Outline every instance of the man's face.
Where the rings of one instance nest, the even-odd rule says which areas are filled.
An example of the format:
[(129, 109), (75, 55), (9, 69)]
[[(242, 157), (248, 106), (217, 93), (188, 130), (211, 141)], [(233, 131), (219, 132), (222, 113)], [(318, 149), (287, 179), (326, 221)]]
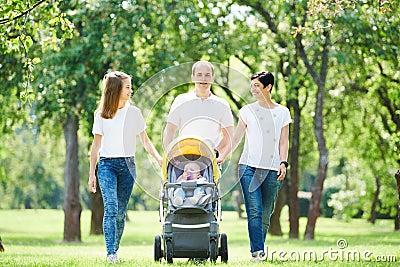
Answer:
[(199, 63), (196, 67), (193, 74), (192, 75), (192, 81), (195, 83), (196, 87), (203, 89), (209, 89), (214, 81), (214, 78), (211, 67), (207, 64)]

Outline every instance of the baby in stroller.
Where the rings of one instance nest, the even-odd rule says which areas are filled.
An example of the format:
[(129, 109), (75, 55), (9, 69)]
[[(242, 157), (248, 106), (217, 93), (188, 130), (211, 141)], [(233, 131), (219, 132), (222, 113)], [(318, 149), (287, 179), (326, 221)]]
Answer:
[[(181, 183), (183, 181), (192, 181), (196, 180), (198, 184), (203, 184), (208, 183), (206, 178), (202, 177), (201, 172), (201, 168), (199, 164), (195, 162), (188, 162), (184, 167), (184, 171), (182, 175), (177, 179), (177, 183)], [(194, 189), (193, 196), (189, 197), (189, 202), (193, 205), (198, 205), (202, 206), (202, 205), (206, 204), (211, 197), (212, 190), (213, 189), (209, 188), (198, 187)], [(183, 188), (176, 188), (172, 193), (172, 197), (173, 195), (172, 201), (173, 205), (177, 206), (181, 206), (186, 198), (186, 194)]]

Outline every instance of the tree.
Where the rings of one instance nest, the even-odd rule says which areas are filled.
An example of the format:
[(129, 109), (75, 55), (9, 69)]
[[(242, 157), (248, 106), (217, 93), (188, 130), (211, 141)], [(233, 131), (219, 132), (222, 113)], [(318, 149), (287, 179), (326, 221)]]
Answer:
[[(323, 125), (323, 113), (324, 103), (325, 87), (328, 68), (328, 57), (330, 42), (329, 30), (323, 30), (322, 37), (323, 41), (321, 45), (322, 53), (320, 57), (320, 62), (319, 71), (311, 64), (306, 54), (304, 45), (302, 42), (303, 38), (301, 35), (297, 35), (296, 42), (296, 47), (308, 71), (312, 77), (318, 88), (316, 98), (314, 125), (315, 134), (318, 145), (319, 154), (319, 158), (317, 178), (313, 186), (309, 209), (308, 219), (304, 239), (314, 239), (315, 225), (320, 212), (319, 209), (322, 195), (323, 183), (326, 177), (328, 165), (328, 152), (325, 139)], [(305, 23), (305, 19), (304, 21), (301, 23)]]
[[(323, 134), (323, 125), (318, 117), (322, 116), (322, 110), (317, 107), (323, 105), (323, 96), (327, 74), (327, 69), (323, 69), (332, 65), (328, 63), (328, 53), (330, 50), (330, 58), (334, 58), (332, 56), (335, 48), (330, 41), (331, 39), (330, 34), (326, 31), (328, 24), (322, 24), (321, 30), (315, 32), (321, 32), (323, 37), (324, 43), (321, 49), (320, 76), (319, 78), (315, 71), (312, 71), (312, 67), (308, 60), (302, 52), (302, 39), (297, 36), (297, 46), (301, 54), (302, 59), (318, 87), (317, 98), (316, 113), (314, 118), (314, 122), (320, 154), (319, 170), (313, 191), (313, 195), (311, 202), (315, 209), (319, 209), (319, 201), (314, 197), (314, 193), (320, 190), (314, 190), (320, 187), (322, 190), (323, 181), (327, 171), (324, 172), (324, 162), (327, 157), (326, 143)], [(355, 22), (356, 27), (363, 27), (363, 21), (361, 18), (365, 15), (371, 12), (371, 6), (375, 7), (375, 3), (367, 3), (364, 5), (360, 5), (357, 9), (357, 11), (350, 9), (346, 10), (342, 15), (335, 18), (334, 22), (337, 23), (349, 22), (351, 21)], [(342, 40), (347, 42), (346, 46), (348, 47), (349, 40), (356, 42), (359, 40), (353, 35), (364, 34), (368, 39), (370, 35), (365, 33), (370, 31), (366, 31), (359, 29), (353, 29), (347, 32), (352, 36), (349, 39), (339, 38), (344, 36), (340, 27), (335, 27), (331, 34), (335, 39)], [(316, 213), (313, 214), (311, 205), (307, 227), (305, 237), (307, 239), (314, 239), (313, 229), (315, 224)], [(387, 17), (392, 17), (390, 13), (381, 14), (377, 11), (382, 11), (381, 9), (377, 8), (372, 10), (378, 20)], [(358, 20), (351, 20), (348, 14), (353, 14), (356, 12), (361, 15)], [(389, 101), (382, 105), (388, 107), (388, 103), (394, 103)], [(306, 24), (299, 24), (298, 28), (303, 26)], [(390, 60), (390, 62), (399, 62), (396, 60)], [(365, 61), (365, 57), (358, 62)], [(353, 61), (351, 66), (355, 66)], [(391, 105), (388, 110), (392, 110)], [(382, 159), (387, 158), (384, 155)], [(388, 98), (382, 97), (383, 100)], [(314, 59), (314, 66), (316, 60)], [(368, 23), (364, 25), (370, 25)]]
[(63, 2), (49, 2), (45, 0), (36, 1), (30, 0), (26, 1), (22, 0), (14, 0), (12, 1), (7, 1), (0, 6), (0, 32), (4, 33), (0, 37), (1, 46), (0, 51), (5, 54), (12, 53), (17, 53), (22, 60), (24, 67), (22, 78), (23, 83), (21, 83), (23, 90), (20, 90), (22, 99), (31, 102), (34, 98), (33, 91), (31, 85), (33, 78), (33, 72), (34, 65), (40, 62), (40, 57), (32, 56), (31, 50), (34, 46), (39, 44), (43, 50), (53, 49), (57, 49), (59, 43), (61, 43), (66, 39), (71, 37), (71, 31), (73, 26), (65, 17), (65, 13), (61, 12)]
[[(34, 97), (32, 86), (34, 65), (39, 63), (40, 59), (33, 51), (35, 46), (40, 45), (44, 50), (57, 48), (58, 43), (69, 37), (69, 28), (70, 24), (59, 11), (59, 2), (13, 0), (15, 1), (6, 1), (0, 5), (0, 54), (2, 55), (0, 59), (0, 79), (3, 89), (0, 97), (2, 102), (8, 104), (0, 106), (0, 121), (1, 133), (6, 134), (13, 134), (19, 122), (24, 122), (31, 127), (33, 118), (30, 115), (31, 106), (26, 104), (27, 100), (31, 104)], [(63, 28), (60, 35), (54, 35), (55, 31), (58, 27)], [(1, 165), (0, 172), (4, 174), (8, 170)], [(0, 153), (0, 159), (5, 161), (7, 156)], [(52, 21), (51, 26), (47, 23)]]
[[(88, 42), (88, 33), (84, 32), (84, 26), (85, 20), (78, 16), (86, 10), (79, 10), (76, 16), (70, 16), (73, 22), (77, 25), (75, 34), (81, 37), (70, 40), (65, 43), (60, 51), (51, 53), (47, 53), (43, 56), (44, 62), (40, 67), (41, 72), (38, 76), (38, 87), (37, 97), (39, 118), (42, 123), (49, 119), (57, 122), (61, 125), (65, 139), (66, 151), (64, 179), (65, 188), (64, 189), (64, 241), (81, 241), (80, 216), (82, 209), (80, 201), (78, 168), (79, 164), (78, 159), (78, 135), (79, 123), (80, 117), (89, 113), (89, 109), (94, 110), (95, 102), (95, 95), (91, 88), (96, 88), (100, 77), (94, 75), (94, 68), (87, 68), (91, 59), (87, 57), (85, 61), (81, 60), (81, 55), (92, 56), (101, 54), (100, 37), (102, 36), (96, 32), (92, 33), (93, 41), (98, 41), (98, 44)], [(63, 12), (67, 12), (73, 8), (72, 2), (64, 1), (65, 4)], [(93, 65), (95, 68), (99, 65)]]
[[(397, 209), (397, 221), (400, 221), (400, 170), (398, 170), (395, 175), (395, 177), (397, 185), (397, 190), (399, 198), (398, 200)], [(400, 228), (398, 227), (394, 229), (398, 230)]]
[[(376, 2), (360, 6), (359, 10), (350, 12), (341, 18), (340, 23), (344, 26), (343, 37), (338, 43), (336, 55), (339, 61), (344, 67), (344, 72), (348, 78), (346, 85), (349, 89), (343, 92), (353, 98), (355, 91), (359, 96), (363, 114), (364, 127), (369, 129), (366, 139), (369, 144), (369, 152), (358, 155), (371, 164), (368, 164), (374, 174), (374, 178), (379, 179), (381, 186), (388, 186), (390, 192), (395, 186), (392, 176), (397, 170), (400, 163), (398, 151), (399, 146), (400, 118), (398, 111), (400, 107), (399, 80), (396, 76), (399, 60), (398, 44), (399, 40), (398, 7), (391, 6), (391, 9), (382, 14), (376, 9), (371, 10), (371, 6), (375, 8)], [(395, 207), (397, 206), (392, 197), (385, 197), (387, 190), (382, 190), (378, 200), (384, 198), (386, 203), (390, 203)], [(354, 137), (355, 141), (360, 138), (360, 131), (356, 130)], [(395, 229), (399, 229), (399, 221), (395, 219)], [(371, 207), (373, 213), (375, 210), (376, 204), (372, 202)], [(377, 102), (379, 105), (370, 105), (371, 102)], [(364, 147), (366, 142), (359, 144)], [(351, 65), (352, 71), (347, 70)], [(376, 47), (376, 43), (381, 44)]]

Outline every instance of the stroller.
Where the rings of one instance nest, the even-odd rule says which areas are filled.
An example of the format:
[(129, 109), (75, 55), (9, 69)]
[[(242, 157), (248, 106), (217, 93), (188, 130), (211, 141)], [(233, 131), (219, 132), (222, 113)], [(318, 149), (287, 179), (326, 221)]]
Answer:
[[(220, 177), (220, 172), (216, 162), (216, 158), (213, 150), (204, 142), (196, 137), (185, 137), (179, 139), (170, 145), (168, 150), (164, 158), (162, 169), (163, 170), (164, 182), (160, 191), (160, 221), (162, 225), (162, 234), (154, 237), (154, 261), (160, 261), (164, 257), (168, 263), (173, 263), (173, 258), (193, 258), (209, 259), (214, 263), (220, 255), (221, 257), (221, 262), (228, 262), (228, 253), (227, 234), (219, 234), (219, 225), (221, 218), (221, 207), (218, 182)], [(177, 180), (183, 172), (184, 166), (190, 162), (196, 162), (201, 168), (201, 174), (207, 181), (199, 183), (195, 180), (183, 181), (179, 184)], [(204, 201), (194, 204), (187, 200), (194, 195), (196, 188), (200, 188), (212, 196), (206, 197)], [(172, 200), (174, 190), (182, 188), (186, 194), (186, 198), (181, 205), (174, 205)]]

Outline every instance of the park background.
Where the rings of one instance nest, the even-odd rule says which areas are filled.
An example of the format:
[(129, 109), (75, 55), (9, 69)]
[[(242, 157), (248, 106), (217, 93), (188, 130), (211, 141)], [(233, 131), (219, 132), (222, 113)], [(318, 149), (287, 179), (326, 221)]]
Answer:
[[(81, 218), (82, 211), (97, 215), (100, 209), (87, 189), (88, 159), (93, 118), (101, 93), (101, 79), (106, 71), (119, 70), (132, 74), (133, 103), (143, 110), (148, 127), (148, 132), (159, 151), (166, 115), (175, 96), (190, 89), (190, 64), (197, 60), (208, 60), (216, 64), (217, 78), (212, 92), (228, 100), (235, 115), (242, 106), (252, 100), (247, 86), (250, 73), (265, 69), (274, 73), (276, 80), (272, 97), (290, 109), (293, 120), (290, 131), (290, 166), (285, 186), (280, 192), (270, 234), (285, 240), (296, 248), (305, 240), (319, 241), (323, 235), (322, 221), (333, 227), (345, 223), (361, 236), (369, 232), (355, 231), (364, 221), (384, 227), (383, 237), (398, 237), (399, 233), (400, 135), (399, 9), (394, 1), (291, 1), (80, 1), (7, 1), (0, 6), (1, 55), (0, 64), (1, 93), (0, 120), (1, 133), (0, 154), (0, 234), (7, 249), (23, 242), (9, 231), (14, 227), (12, 210), (55, 210), (62, 214), (56, 224), (63, 224), (59, 234), (51, 237), (66, 242), (82, 242), (82, 236), (100, 231), (93, 221)], [(139, 220), (134, 211), (155, 211), (158, 207), (158, 192), (160, 184), (160, 171), (139, 145), (136, 159), (138, 175), (128, 214), (132, 224)], [(237, 200), (236, 166), (240, 147), (225, 166), (222, 181), (223, 211), (235, 211)], [(235, 217), (241, 223), (242, 236), (246, 233), (244, 220)], [(243, 249), (249, 245), (244, 237)]]

